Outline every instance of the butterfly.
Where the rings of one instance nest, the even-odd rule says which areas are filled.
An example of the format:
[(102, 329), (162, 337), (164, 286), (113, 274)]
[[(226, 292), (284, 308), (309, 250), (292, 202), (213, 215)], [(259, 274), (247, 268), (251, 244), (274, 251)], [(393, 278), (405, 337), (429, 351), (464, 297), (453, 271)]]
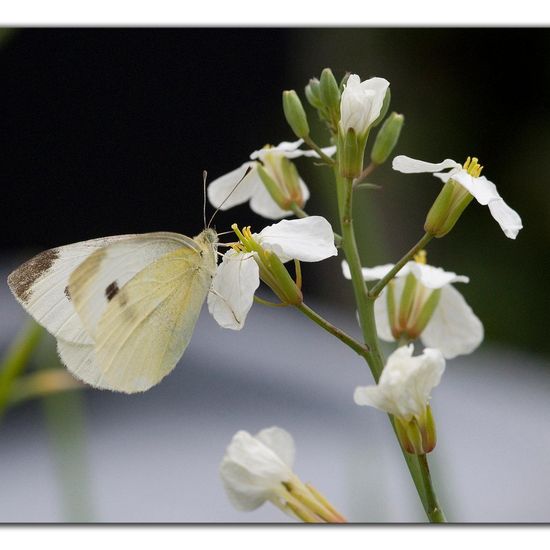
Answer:
[(8, 276), (8, 284), (13, 294), (27, 312), (56, 338), (59, 357), (74, 376), (95, 387), (128, 393), (144, 391), (156, 384), (174, 368), (187, 347), (216, 270), (218, 233), (208, 227), (193, 239), (177, 233), (163, 232), (117, 236), (90, 240), (46, 250), (26, 262)]

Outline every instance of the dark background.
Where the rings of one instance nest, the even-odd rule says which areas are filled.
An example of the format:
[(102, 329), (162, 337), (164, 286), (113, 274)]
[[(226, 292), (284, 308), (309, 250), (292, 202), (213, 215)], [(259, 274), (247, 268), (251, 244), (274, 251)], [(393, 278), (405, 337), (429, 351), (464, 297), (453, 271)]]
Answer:
[[(202, 229), (202, 171), (207, 168), (210, 180), (240, 165), (258, 147), (293, 137), (282, 116), (280, 93), (293, 87), (301, 94), (307, 80), (329, 65), (340, 78), (348, 69), (364, 78), (381, 75), (392, 82), (392, 109), (405, 114), (406, 124), (396, 153), (435, 162), (449, 157), (462, 162), (467, 155), (476, 155), (506, 201), (521, 214), (525, 227), (515, 242), (505, 237), (486, 209), (473, 202), (450, 235), (429, 245), (429, 262), (471, 277), (471, 284), (460, 288), (486, 327), (487, 340), (549, 355), (550, 340), (547, 336), (550, 222), (548, 91), (550, 67), (547, 56), (550, 37), (548, 29), (353, 29), (184, 28), (174, 29), (33, 29), (3, 33), (0, 54), (0, 130), (2, 203), (0, 221), (0, 254), (24, 259), (40, 249), (105, 235), (165, 230), (194, 235)], [(440, 186), (430, 175), (408, 176), (396, 174), (384, 165), (372, 180), (384, 188), (358, 196), (355, 212), (365, 266), (394, 261), (421, 236), (424, 217)], [(338, 261), (305, 268), (306, 293), (352, 309), (351, 291), (339, 277)], [(299, 168), (314, 195), (306, 210), (336, 219), (330, 179), (318, 168), (299, 160)], [(218, 215), (215, 226), (222, 232), (234, 221), (260, 228), (267, 223), (244, 206)], [(318, 142), (326, 144), (326, 134), (316, 128)]]

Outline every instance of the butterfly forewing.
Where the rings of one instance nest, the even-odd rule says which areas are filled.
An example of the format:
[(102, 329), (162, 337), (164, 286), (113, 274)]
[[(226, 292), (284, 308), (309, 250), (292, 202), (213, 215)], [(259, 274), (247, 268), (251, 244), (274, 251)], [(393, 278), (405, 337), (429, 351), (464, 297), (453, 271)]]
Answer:
[[(109, 298), (94, 328), (94, 344), (90, 346), (58, 341), (58, 348), (60, 355), (67, 366), (76, 376), (96, 387), (131, 393), (145, 390), (157, 383), (173, 369), (188, 345), (215, 270), (216, 260), (213, 243), (201, 235), (188, 246), (184, 245), (149, 264), (118, 289), (108, 291)], [(78, 305), (83, 303), (93, 311), (97, 300), (91, 298), (85, 301), (75, 300)], [(89, 268), (92, 274), (96, 272), (90, 257)], [(104, 295), (107, 287), (101, 287)]]

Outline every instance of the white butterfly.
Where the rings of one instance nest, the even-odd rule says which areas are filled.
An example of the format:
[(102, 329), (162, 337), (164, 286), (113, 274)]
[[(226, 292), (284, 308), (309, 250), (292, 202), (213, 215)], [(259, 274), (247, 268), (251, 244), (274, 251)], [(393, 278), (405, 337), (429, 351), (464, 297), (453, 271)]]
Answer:
[(192, 239), (177, 233), (161, 232), (100, 238), (51, 249), (38, 254), (9, 275), (8, 284), (14, 295), (31, 316), (56, 337), (61, 360), (76, 377), (95, 387), (130, 393), (144, 391), (156, 384), (174, 368), (187, 347), (216, 270), (216, 244), (219, 238), (214, 230), (208, 228)]

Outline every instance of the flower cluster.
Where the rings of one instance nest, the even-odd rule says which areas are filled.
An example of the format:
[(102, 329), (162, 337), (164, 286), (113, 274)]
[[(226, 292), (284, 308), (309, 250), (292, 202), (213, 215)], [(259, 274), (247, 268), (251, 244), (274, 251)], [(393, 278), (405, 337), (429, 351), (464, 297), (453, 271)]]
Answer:
[[(213, 205), (224, 210), (247, 201), (254, 212), (273, 219), (296, 215), (303, 219), (282, 221), (255, 234), (247, 228), (232, 227), (238, 239), (225, 254), (216, 274), (208, 300), (209, 310), (222, 327), (240, 330), (261, 280), (266, 283), (284, 305), (299, 305), (303, 299), (298, 261), (318, 261), (337, 255), (332, 228), (325, 218), (309, 215), (303, 210), (310, 193), (291, 160), (303, 156), (333, 166), (351, 191), (360, 184), (363, 177), (388, 159), (397, 143), (404, 121), (403, 115), (391, 112), (378, 132), (371, 153), (371, 163), (365, 172), (363, 165), (368, 135), (386, 116), (390, 100), (389, 81), (376, 77), (362, 81), (357, 74), (347, 75), (339, 84), (329, 69), (324, 69), (319, 80), (313, 78), (305, 89), (307, 100), (325, 123), (336, 146), (319, 147), (312, 141), (306, 113), (295, 90), (283, 92), (283, 109), (287, 121), (299, 140), (256, 150), (240, 168), (213, 181), (208, 188), (208, 197)], [(433, 450), (436, 442), (435, 423), (429, 403), (431, 391), (440, 383), (447, 359), (472, 352), (481, 344), (484, 334), (483, 325), (454, 285), (469, 282), (469, 277), (426, 264), (426, 251), (417, 249), (417, 253), (401, 260), (399, 264), (387, 264), (360, 270), (365, 282), (378, 281), (374, 301), (374, 315), (379, 339), (398, 344), (381, 371), (376, 385), (355, 388), (355, 404), (371, 406), (391, 414), (399, 440), (407, 453), (423, 455)], [(239, 509), (253, 509), (268, 499), (286, 512), (305, 521), (341, 521), (341, 516), (311, 487), (303, 485), (292, 471), (294, 447), (290, 434), (278, 428), (271, 428), (253, 436), (244, 431), (236, 434), (221, 465), (221, 476), (230, 499)], [(476, 158), (468, 158), (463, 165), (449, 159), (434, 165), (401, 155), (393, 158), (392, 169), (405, 173), (431, 172), (445, 184), (428, 213), (425, 224), (426, 238), (441, 237), (450, 231), (473, 198), (487, 206), (507, 237), (515, 239), (522, 226), (521, 217), (505, 203), (494, 184), (481, 175), (482, 168)], [(283, 264), (295, 259), (296, 279), (292, 278)], [(350, 265), (343, 259), (342, 270), (345, 278), (352, 279)], [(426, 347), (415, 357), (413, 342), (419, 339)]]

